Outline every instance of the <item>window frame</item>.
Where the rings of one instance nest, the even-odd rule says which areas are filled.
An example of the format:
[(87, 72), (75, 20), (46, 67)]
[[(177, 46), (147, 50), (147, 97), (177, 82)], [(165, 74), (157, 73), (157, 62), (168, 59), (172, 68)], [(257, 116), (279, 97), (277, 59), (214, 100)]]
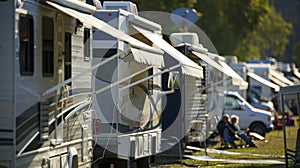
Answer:
[(34, 74), (34, 62), (35, 64), (34, 57), (34, 21), (33, 16), (29, 15), (20, 15), (19, 20), (19, 68), (21, 76), (33, 76)]
[(43, 77), (54, 77), (54, 35), (54, 19), (50, 17), (44, 16), (42, 18), (42, 73)]
[[(65, 33), (65, 41), (64, 62), (64, 69), (65, 73), (64, 76), (65, 80), (66, 80), (72, 77), (72, 33), (66, 32)], [(71, 85), (71, 84), (72, 83), (68, 84)]]
[(84, 38), (83, 42), (84, 50), (83, 52), (84, 56), (84, 60), (85, 62), (89, 62), (91, 57), (91, 33), (89, 28), (84, 28)]

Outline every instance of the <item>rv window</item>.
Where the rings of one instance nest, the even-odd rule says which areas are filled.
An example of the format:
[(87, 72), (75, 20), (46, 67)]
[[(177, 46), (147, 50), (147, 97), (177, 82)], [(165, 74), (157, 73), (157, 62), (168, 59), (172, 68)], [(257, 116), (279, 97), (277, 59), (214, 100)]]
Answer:
[[(69, 77), (70, 79), (72, 74), (71, 71), (71, 47), (72, 45), (71, 40), (72, 42), (71, 37), (72, 37), (71, 33), (66, 32), (65, 35), (65, 44), (64, 59), (65, 71), (64, 69), (65, 73), (65, 80), (69, 79)], [(68, 84), (71, 85), (71, 84), (72, 83)]]
[[(148, 90), (153, 90), (153, 78), (150, 78), (148, 81)], [(154, 75), (153, 74), (153, 68), (152, 68), (148, 70), (148, 76)]]
[(84, 61), (89, 61), (90, 59), (90, 29), (85, 28), (84, 31), (84, 42), (83, 40), (84, 46)]
[(20, 42), (19, 56), (20, 74), (23, 76), (32, 76), (34, 72), (34, 57), (33, 30), (33, 20), (32, 16), (27, 16), (29, 15), (25, 16), (20, 16), (19, 25), (19, 44)]
[(43, 76), (46, 77), (53, 77), (54, 75), (54, 26), (53, 19), (48, 17), (43, 17), (42, 20), (42, 62), (43, 70), (42, 68)]

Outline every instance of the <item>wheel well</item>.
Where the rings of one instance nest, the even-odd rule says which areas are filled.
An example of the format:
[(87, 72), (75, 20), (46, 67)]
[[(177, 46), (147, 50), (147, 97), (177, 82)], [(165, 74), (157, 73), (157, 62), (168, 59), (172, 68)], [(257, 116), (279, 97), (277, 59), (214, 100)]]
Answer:
[(262, 123), (264, 122), (259, 121), (255, 121), (251, 123), (249, 127), (250, 128), (255, 124), (262, 124), (266, 129), (266, 124)]

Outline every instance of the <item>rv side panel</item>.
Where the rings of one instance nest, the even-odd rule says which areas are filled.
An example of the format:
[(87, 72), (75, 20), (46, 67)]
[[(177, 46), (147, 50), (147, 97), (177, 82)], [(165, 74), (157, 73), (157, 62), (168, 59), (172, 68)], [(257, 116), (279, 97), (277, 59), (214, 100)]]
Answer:
[(15, 47), (15, 43), (14, 39), (15, 35), (15, 1), (11, 0), (0, 2), (0, 20), (1, 24), (0, 53), (1, 60), (0, 63), (0, 76), (1, 74), (0, 83), (0, 106), (1, 108), (0, 117), (2, 120), (0, 123), (0, 132), (1, 136), (0, 141), (0, 156), (1, 160), (0, 163), (0, 167), (13, 167), (15, 150), (14, 145), (14, 123), (14, 112), (15, 114), (14, 105), (14, 71)]

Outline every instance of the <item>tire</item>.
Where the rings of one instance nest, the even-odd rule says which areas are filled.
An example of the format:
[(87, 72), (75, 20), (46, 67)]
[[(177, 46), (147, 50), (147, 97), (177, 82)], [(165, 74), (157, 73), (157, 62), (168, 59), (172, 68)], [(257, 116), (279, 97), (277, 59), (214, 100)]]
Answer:
[(264, 137), (265, 137), (265, 135), (267, 131), (265, 125), (261, 123), (254, 123), (252, 124), (251, 124), (250, 128), (249, 128), (251, 132), (254, 132), (259, 134)]

